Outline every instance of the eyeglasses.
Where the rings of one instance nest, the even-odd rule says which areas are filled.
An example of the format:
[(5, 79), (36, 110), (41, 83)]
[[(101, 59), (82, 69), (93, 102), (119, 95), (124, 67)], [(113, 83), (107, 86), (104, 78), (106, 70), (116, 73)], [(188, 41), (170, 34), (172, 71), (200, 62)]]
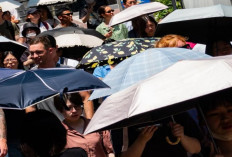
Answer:
[(108, 11), (105, 13), (110, 13), (115, 11), (113, 9)]
[(131, 1), (129, 2), (127, 3), (129, 4), (137, 4), (137, 1)]
[(3, 62), (4, 64), (8, 64), (10, 62), (16, 62), (18, 60), (15, 58), (9, 58), (11, 59), (5, 59)]
[(66, 14), (62, 14), (62, 15), (66, 15), (69, 16), (74, 14), (72, 13), (67, 13)]

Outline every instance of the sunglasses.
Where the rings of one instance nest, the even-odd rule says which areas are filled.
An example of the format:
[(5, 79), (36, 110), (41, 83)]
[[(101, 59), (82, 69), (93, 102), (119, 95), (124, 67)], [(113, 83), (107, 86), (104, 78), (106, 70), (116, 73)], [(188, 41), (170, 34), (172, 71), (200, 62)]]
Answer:
[(72, 13), (67, 13), (66, 14), (62, 14), (62, 15), (66, 15), (69, 16), (74, 14)]
[(113, 9), (108, 11), (105, 13), (110, 13), (115, 11)]
[(130, 4), (137, 4), (137, 1), (129, 1), (131, 2), (127, 2)]

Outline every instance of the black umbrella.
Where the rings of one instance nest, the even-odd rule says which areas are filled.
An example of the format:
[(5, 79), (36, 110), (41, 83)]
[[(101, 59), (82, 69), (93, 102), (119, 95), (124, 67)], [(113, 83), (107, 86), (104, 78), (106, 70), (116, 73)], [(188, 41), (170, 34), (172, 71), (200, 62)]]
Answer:
[(9, 51), (11, 51), (21, 54), (27, 49), (27, 47), (17, 42), (4, 37), (5, 36), (0, 36), (0, 52)]
[(201, 43), (205, 44), (213, 39), (217, 39), (232, 40), (232, 6), (218, 5), (207, 7), (198, 8), (184, 9), (175, 10), (171, 13), (158, 24), (157, 29), (155, 33), (155, 36), (161, 37), (168, 34), (176, 34), (188, 37), (191, 42)]
[(96, 31), (92, 29), (87, 29), (76, 27), (67, 27), (63, 28), (60, 28), (43, 32), (38, 36), (49, 35), (53, 36), (56, 40), (58, 47), (58, 48), (62, 50), (62, 56), (68, 58), (77, 59), (82, 58), (82, 56), (92, 48), (98, 46), (99, 46), (105, 41), (102, 41), (106, 38), (103, 35)]

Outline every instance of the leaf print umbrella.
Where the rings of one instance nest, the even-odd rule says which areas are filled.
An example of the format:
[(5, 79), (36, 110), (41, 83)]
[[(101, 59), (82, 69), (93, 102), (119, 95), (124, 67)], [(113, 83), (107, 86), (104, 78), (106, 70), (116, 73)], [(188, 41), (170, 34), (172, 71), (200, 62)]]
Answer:
[(92, 49), (84, 55), (84, 56), (77, 67), (80, 68), (86, 69), (90, 68), (94, 68), (100, 65), (109, 64), (113, 64), (117, 62), (125, 59), (131, 56), (141, 52), (149, 48), (155, 47), (154, 46), (154, 44), (157, 39), (155, 38), (127, 38), (129, 39), (125, 39), (105, 44), (101, 46), (96, 47)]

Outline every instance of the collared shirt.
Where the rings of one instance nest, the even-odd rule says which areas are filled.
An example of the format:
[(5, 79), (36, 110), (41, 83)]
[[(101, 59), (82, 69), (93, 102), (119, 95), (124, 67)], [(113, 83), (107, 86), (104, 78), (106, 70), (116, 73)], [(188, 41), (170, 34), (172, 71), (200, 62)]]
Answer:
[[(64, 123), (63, 124), (67, 131), (67, 141), (66, 148), (80, 147), (86, 151), (88, 155), (88, 157), (107, 157), (107, 154), (113, 153), (113, 150), (110, 135), (109, 131), (105, 131), (92, 133), (90, 134), (84, 135), (76, 131), (76, 130), (69, 126)], [(83, 118), (85, 125), (84, 129), (85, 129), (89, 121), (83, 117), (80, 118)]]

